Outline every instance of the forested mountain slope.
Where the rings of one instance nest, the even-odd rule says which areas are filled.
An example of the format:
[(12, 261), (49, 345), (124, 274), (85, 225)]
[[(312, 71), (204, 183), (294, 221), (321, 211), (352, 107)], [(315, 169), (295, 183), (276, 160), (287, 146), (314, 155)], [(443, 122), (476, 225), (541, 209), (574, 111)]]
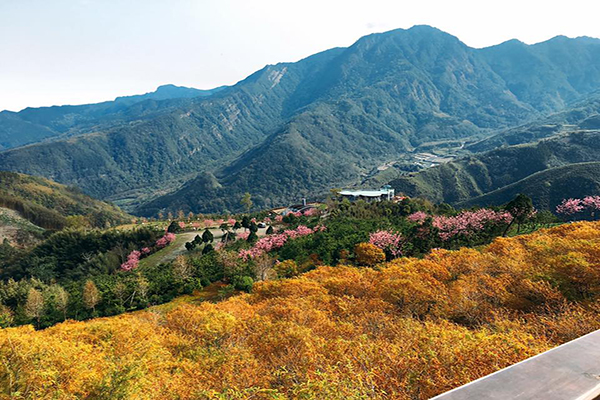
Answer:
[(91, 198), (83, 194), (77, 189), (71, 188), (43, 178), (8, 172), (0, 172), (0, 207), (16, 211), (24, 218), (41, 228), (53, 230), (61, 229), (69, 224), (69, 217), (78, 216), (81, 220), (71, 222), (83, 223), (91, 227), (105, 227), (130, 221), (130, 216), (114, 206)]
[(584, 162), (547, 169), (533, 174), (523, 179), (511, 184), (477, 197), (472, 198), (456, 204), (461, 207), (498, 205), (507, 203), (521, 193), (532, 198), (535, 206), (540, 209), (547, 209), (554, 210), (565, 198), (582, 198), (600, 193), (600, 162)]
[[(564, 198), (596, 194), (600, 186), (600, 175), (596, 174), (598, 164), (593, 162), (600, 161), (600, 130), (582, 130), (560, 134), (533, 144), (510, 146), (471, 156), (393, 180), (390, 184), (399, 192), (412, 196), (422, 196), (436, 202), (444, 202), (452, 204), (503, 204), (520, 192), (530, 195), (537, 205), (545, 207), (554, 207)], [(580, 163), (592, 163), (579, 167)]]
[[(7, 149), (62, 136), (74, 135), (91, 129), (95, 126), (102, 125), (110, 126), (119, 122), (129, 122), (153, 110), (168, 107), (170, 103), (164, 102), (159, 105), (156, 101), (165, 100), (208, 96), (226, 88), (222, 87), (211, 90), (201, 90), (171, 85), (162, 85), (156, 91), (140, 95), (119, 97), (114, 100), (95, 104), (72, 106), (59, 106), (36, 108), (27, 108), (19, 112), (0, 111), (0, 150)], [(131, 107), (136, 104), (145, 101), (145, 104)]]
[[(16, 170), (47, 177), (81, 187), (85, 192), (100, 198), (135, 199), (151, 190), (164, 190), (188, 178), (196, 172), (213, 167), (213, 162), (221, 163), (253, 144), (257, 144), (282, 121), (283, 102), (296, 87), (305, 70), (318, 68), (335, 50), (328, 53), (320, 54), (296, 64), (265, 67), (234, 87), (225, 89), (205, 99), (201, 98), (168, 100), (155, 103), (157, 109), (133, 122), (65, 139), (13, 149), (0, 153), (0, 167), (7, 170)], [(143, 108), (148, 106), (148, 101), (133, 104), (132, 108)]]

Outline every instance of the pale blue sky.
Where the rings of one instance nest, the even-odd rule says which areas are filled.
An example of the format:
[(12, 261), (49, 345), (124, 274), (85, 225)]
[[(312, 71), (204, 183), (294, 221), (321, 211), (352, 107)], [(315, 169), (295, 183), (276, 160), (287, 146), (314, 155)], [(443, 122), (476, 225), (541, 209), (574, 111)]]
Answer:
[(483, 48), (515, 37), (529, 44), (542, 41), (557, 35), (600, 37), (600, 26), (597, 22), (600, 6), (597, 0), (544, 1), (510, 0), (501, 1), (445, 0), (304, 0), (298, 1), (270, 0), (0, 0), (0, 109), (19, 110), (27, 106), (88, 103), (112, 99), (117, 96), (153, 91), (159, 85), (168, 83), (205, 89), (225, 84), (232, 84), (267, 64), (297, 60), (319, 51), (338, 46), (348, 46), (365, 34), (420, 24), (432, 25), (456, 36), (470, 46)]

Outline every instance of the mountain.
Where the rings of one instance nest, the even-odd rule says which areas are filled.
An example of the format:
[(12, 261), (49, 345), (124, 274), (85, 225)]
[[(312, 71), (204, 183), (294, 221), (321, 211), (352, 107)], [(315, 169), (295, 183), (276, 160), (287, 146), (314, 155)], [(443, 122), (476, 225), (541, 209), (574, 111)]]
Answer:
[(116, 207), (112, 205), (93, 199), (83, 194), (77, 189), (68, 187), (46, 179), (12, 172), (0, 172), (0, 214), (5, 217), (0, 219), (0, 231), (13, 230), (15, 224), (26, 228), (30, 231), (57, 230), (65, 227), (84, 224), (93, 227), (105, 227), (130, 221), (131, 217)]
[[(95, 104), (72, 106), (59, 106), (36, 108), (27, 108), (19, 112), (0, 111), (0, 150), (13, 148), (65, 135), (72, 135), (83, 132), (99, 124), (107, 125), (112, 121), (130, 120), (136, 116), (156, 108), (156, 101), (182, 98), (207, 97), (226, 88), (220, 87), (210, 90), (202, 90), (172, 85), (162, 85), (156, 91), (140, 95), (118, 97), (114, 100)], [(133, 108), (129, 106), (146, 101), (144, 105)], [(161, 103), (165, 106), (169, 103)]]
[[(516, 40), (509, 41), (499, 45), (484, 49), (480, 52), (495, 72), (499, 74), (505, 81), (510, 91), (523, 101), (532, 104), (536, 104), (536, 109), (544, 111), (553, 111), (579, 98), (582, 93), (588, 93), (597, 90), (600, 80), (600, 54), (596, 51), (590, 51), (590, 47), (595, 48), (600, 46), (600, 41), (585, 37), (571, 39), (564, 36), (558, 36), (547, 41), (529, 46)], [(553, 97), (547, 94), (554, 93)]]
[(534, 121), (530, 123), (505, 130), (483, 139), (472, 143), (466, 146), (466, 149), (472, 152), (483, 152), (495, 149), (499, 147), (533, 142), (548, 137), (577, 129), (585, 130), (592, 129), (600, 129), (600, 94), (595, 93), (585, 99), (569, 107), (565, 111), (558, 112)]
[(104, 129), (97, 128), (91, 133), (10, 150), (0, 153), (0, 166), (4, 169), (45, 176), (57, 181), (75, 185), (94, 196), (132, 203), (145, 194), (161, 193), (191, 178), (200, 171), (213, 168), (261, 141), (282, 122), (283, 102), (295, 89), (307, 69), (314, 71), (335, 54), (335, 50), (313, 56), (296, 64), (265, 67), (238, 84), (206, 98), (179, 99), (136, 103), (127, 110), (137, 119)]
[[(511, 42), (485, 49), (472, 49), (453, 36), (426, 25), (363, 37), (350, 47), (332, 49), (300, 61), (267, 66), (236, 84), (205, 97), (142, 101), (100, 120), (74, 122), (67, 137), (0, 152), (0, 168), (45, 176), (57, 181), (81, 187), (86, 193), (113, 201), (138, 213), (150, 215), (164, 209), (180, 209), (205, 212), (239, 209), (242, 193), (250, 192), (257, 207), (281, 205), (299, 198), (320, 196), (332, 187), (354, 184), (375, 167), (425, 147), (476, 142), (511, 127), (535, 120), (548, 113), (560, 110), (600, 89), (600, 42), (587, 38), (557, 39), (531, 46)], [(518, 64), (520, 54), (526, 54), (531, 63)]]
[[(138, 213), (151, 215), (164, 208), (205, 211), (238, 209), (241, 193), (250, 192), (257, 207), (273, 207), (294, 199), (313, 196), (317, 193), (327, 193), (330, 188), (347, 185), (380, 163), (394, 159), (398, 154), (415, 151), (421, 145), (431, 141), (441, 141), (472, 136), (488, 127), (510, 126), (539, 114), (532, 109), (540, 103), (526, 105), (507, 95), (500, 79), (496, 82), (487, 77), (495, 75), (485, 65), (479, 64), (468, 48), (452, 37), (424, 27), (416, 27), (411, 34), (395, 32), (363, 38), (337, 58), (335, 69), (322, 72), (327, 75), (316, 79), (321, 99), (293, 117), (284, 128), (230, 164), (207, 177), (203, 175), (190, 182), (176, 192), (157, 199), (137, 209)], [(405, 87), (419, 88), (403, 92), (392, 89), (400, 83)], [(426, 102), (435, 98), (444, 99), (448, 104)], [(446, 69), (435, 63), (426, 60), (446, 61)], [(391, 55), (402, 54), (404, 58), (395, 62)], [(427, 71), (414, 71), (413, 65), (418, 65)], [(418, 93), (430, 93), (421, 98)], [(423, 76), (432, 77), (425, 82)]]
[(458, 203), (458, 207), (484, 206), (505, 204), (521, 193), (533, 198), (536, 208), (554, 210), (565, 198), (583, 198), (588, 195), (600, 193), (600, 162), (584, 162), (547, 169), (533, 174), (523, 179), (511, 184), (477, 197)]
[[(554, 207), (564, 198), (600, 193), (600, 174), (597, 174), (600, 157), (600, 102), (593, 100), (584, 107), (580, 105), (572, 110), (556, 114), (532, 124), (510, 130), (504, 137), (513, 138), (523, 137), (530, 139), (532, 143), (501, 147), (484, 153), (476, 154), (428, 169), (394, 179), (390, 183), (397, 191), (412, 196), (421, 196), (439, 203), (444, 202), (460, 206), (502, 204), (507, 202), (519, 193), (527, 193), (538, 207)], [(545, 138), (535, 141), (540, 136)]]
[(204, 90), (167, 84), (158, 87), (156, 91), (147, 93), (142, 95), (137, 95), (117, 97), (113, 102), (118, 103), (132, 104), (146, 100), (166, 100), (170, 99), (183, 98), (206, 97), (225, 89), (228, 86), (222, 86), (212, 89)]

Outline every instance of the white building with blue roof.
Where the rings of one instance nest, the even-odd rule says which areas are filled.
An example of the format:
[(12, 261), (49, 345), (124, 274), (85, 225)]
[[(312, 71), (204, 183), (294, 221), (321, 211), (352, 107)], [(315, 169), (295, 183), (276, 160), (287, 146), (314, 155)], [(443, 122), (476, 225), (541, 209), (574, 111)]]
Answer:
[(339, 192), (339, 195), (351, 201), (363, 200), (368, 202), (373, 201), (381, 201), (383, 200), (392, 201), (395, 195), (395, 190), (389, 185), (384, 185), (381, 189), (377, 190), (343, 190)]

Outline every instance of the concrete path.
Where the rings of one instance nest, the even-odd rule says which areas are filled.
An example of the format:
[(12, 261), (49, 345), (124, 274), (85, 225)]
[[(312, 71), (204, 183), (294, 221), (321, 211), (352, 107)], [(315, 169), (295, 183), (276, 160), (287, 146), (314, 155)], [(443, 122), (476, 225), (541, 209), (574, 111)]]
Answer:
[(528, 400), (540, 399), (547, 400), (590, 400), (597, 399), (600, 394), (600, 330), (599, 330), (513, 365), (453, 390), (435, 397), (431, 400), (507, 400), (511, 399)]

